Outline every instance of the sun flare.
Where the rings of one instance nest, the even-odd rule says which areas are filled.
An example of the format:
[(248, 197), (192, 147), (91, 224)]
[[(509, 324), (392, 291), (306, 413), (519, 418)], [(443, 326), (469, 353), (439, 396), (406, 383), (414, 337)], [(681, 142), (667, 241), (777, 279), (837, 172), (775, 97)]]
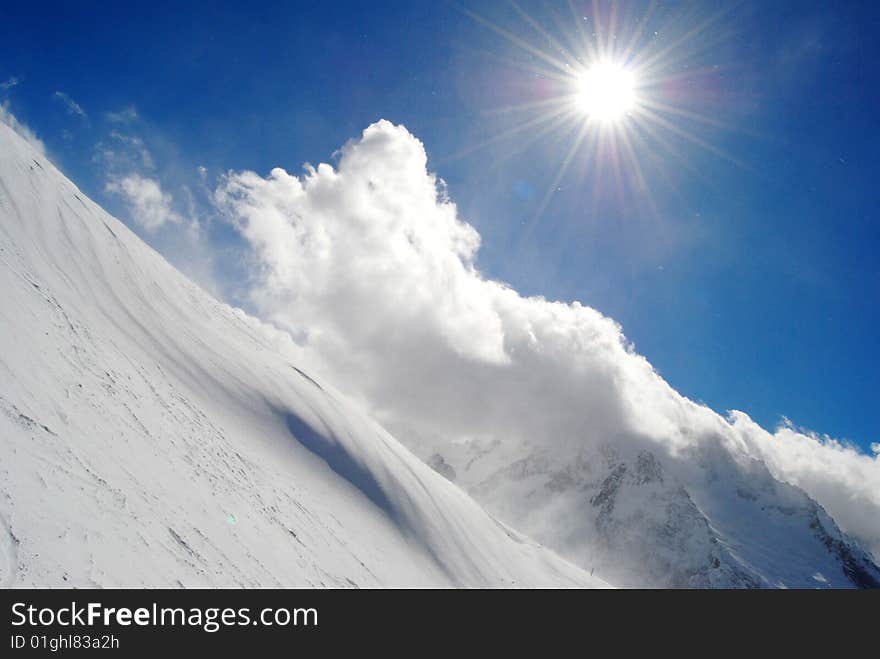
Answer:
[(576, 78), (576, 105), (587, 117), (603, 122), (609, 122), (621, 119), (634, 107), (636, 99), (634, 74), (621, 66), (607, 60), (593, 65)]
[(623, 9), (624, 3), (593, 3), (592, 13), (576, 10), (582, 3), (568, 2), (571, 18), (548, 9), (546, 24), (513, 3), (513, 11), (523, 22), (515, 31), (467, 9), (464, 13), (514, 46), (502, 60), (523, 72), (517, 87), (523, 102), (498, 107), (493, 111), (505, 119), (505, 129), (452, 155), (454, 159), (503, 141), (517, 142), (512, 154), (542, 142), (552, 145), (548, 151), (559, 163), (521, 233), (521, 242), (527, 241), (544, 212), (564, 186), (565, 178), (575, 176), (592, 181), (594, 206), (613, 194), (620, 202), (637, 200), (638, 206), (657, 216), (650, 180), (669, 180), (670, 163), (703, 177), (684, 154), (685, 145), (693, 145), (742, 167), (741, 162), (703, 137), (702, 128), (730, 129), (725, 123), (688, 104), (710, 97), (713, 84), (718, 84), (720, 65), (698, 66), (702, 53), (709, 52), (715, 41), (711, 31), (726, 15), (724, 9), (713, 14), (683, 13), (656, 14), (654, 4), (645, 11)]

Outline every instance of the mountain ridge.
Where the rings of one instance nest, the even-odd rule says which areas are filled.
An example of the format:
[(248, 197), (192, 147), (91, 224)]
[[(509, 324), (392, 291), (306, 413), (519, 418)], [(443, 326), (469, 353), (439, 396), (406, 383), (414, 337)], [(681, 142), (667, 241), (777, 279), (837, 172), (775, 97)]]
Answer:
[(524, 449), (518, 458), (495, 456), (492, 451), (458, 447), (458, 452), (436, 453), (431, 465), (443, 464), (443, 472), (467, 489), (492, 512), (581, 566), (622, 587), (719, 588), (833, 587), (880, 588), (880, 572), (869, 553), (839, 529), (830, 515), (800, 488), (773, 478), (764, 465), (752, 457), (740, 463), (720, 445), (699, 446), (686, 456), (663, 455), (662, 448), (623, 445), (586, 448), (573, 455), (554, 454), (546, 449)]

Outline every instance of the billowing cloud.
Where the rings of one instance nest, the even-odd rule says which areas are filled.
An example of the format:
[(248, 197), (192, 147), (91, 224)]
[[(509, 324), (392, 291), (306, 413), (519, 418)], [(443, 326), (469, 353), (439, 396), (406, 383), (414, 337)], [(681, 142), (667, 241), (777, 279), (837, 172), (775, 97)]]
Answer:
[(180, 215), (172, 209), (172, 196), (163, 192), (159, 181), (133, 173), (123, 177), (111, 179), (105, 186), (107, 192), (119, 195), (124, 198), (130, 209), (133, 220), (149, 232), (153, 232), (167, 223), (179, 223), (182, 219)]
[(615, 322), (588, 306), (523, 296), (503, 283), (485, 278), (474, 264), (481, 240), (476, 230), (460, 218), (441, 181), (428, 172), (424, 146), (404, 128), (381, 120), (341, 150), (337, 167), (324, 163), (297, 176), (276, 168), (265, 178), (251, 172), (230, 173), (215, 194), (215, 200), (251, 246), (255, 264), (251, 298), (261, 315), (286, 328), (315, 358), (331, 382), (356, 396), (405, 441), (420, 443), (474, 440), (545, 447), (614, 441), (622, 437), (646, 438), (674, 455), (710, 434), (734, 452), (763, 460), (775, 475), (803, 487), (834, 515), (843, 528), (880, 550), (880, 458), (785, 427), (770, 435), (739, 412), (726, 419), (676, 393), (631, 346)]
[(88, 117), (84, 109), (66, 93), (57, 90), (53, 95), (54, 98), (62, 102), (65, 106), (69, 114), (78, 116), (84, 119)]

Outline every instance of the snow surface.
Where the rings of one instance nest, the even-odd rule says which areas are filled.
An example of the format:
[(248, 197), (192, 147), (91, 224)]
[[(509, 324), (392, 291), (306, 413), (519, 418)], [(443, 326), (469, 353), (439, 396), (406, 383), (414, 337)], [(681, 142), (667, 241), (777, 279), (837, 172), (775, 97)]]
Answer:
[(608, 584), (495, 520), (461, 490), (419, 460), (324, 382), (316, 382), (296, 359), (296, 346), (282, 333), (210, 297), (183, 276), (119, 222), (86, 197), (47, 160), (7, 126), (0, 124), (0, 440), (0, 586), (604, 586)]

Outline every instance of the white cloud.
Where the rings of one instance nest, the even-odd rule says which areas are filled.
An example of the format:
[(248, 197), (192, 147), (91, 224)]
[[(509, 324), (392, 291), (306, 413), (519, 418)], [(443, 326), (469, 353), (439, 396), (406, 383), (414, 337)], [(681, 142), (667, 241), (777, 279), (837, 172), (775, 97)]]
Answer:
[(87, 115), (83, 108), (67, 94), (57, 90), (53, 95), (53, 97), (61, 101), (65, 106), (69, 114), (79, 116), (84, 119), (88, 116)]
[(13, 115), (9, 109), (9, 102), (0, 104), (0, 122), (10, 127), (43, 155), (47, 154), (45, 144), (36, 135), (31, 129), (22, 123)]
[(730, 417), (734, 430), (752, 448), (753, 453), (761, 457), (776, 477), (800, 486), (824, 506), (841, 527), (859, 536), (880, 558), (880, 455), (869, 456), (850, 446), (828, 437), (797, 430), (788, 423), (781, 426), (772, 434), (761, 428), (742, 412), (732, 412)]
[(298, 177), (276, 168), (265, 179), (253, 172), (230, 173), (214, 197), (251, 245), (256, 263), (251, 299), (263, 316), (285, 327), (315, 355), (331, 381), (362, 399), (391, 429), (410, 439), (453, 441), (471, 437), (544, 447), (615, 441), (622, 436), (643, 437), (673, 452), (689, 448), (706, 436), (717, 438), (732, 451), (765, 460), (773, 474), (802, 486), (834, 515), (842, 527), (880, 549), (880, 457), (868, 457), (830, 440), (820, 440), (785, 427), (772, 436), (739, 412), (728, 420), (678, 394), (633, 350), (615, 322), (587, 306), (524, 297), (504, 284), (484, 278), (474, 265), (481, 238), (473, 227), (462, 221), (439, 180), (427, 171), (424, 146), (404, 128), (382, 120), (366, 129), (360, 139), (343, 146), (337, 168), (324, 163)]
[(22, 82), (22, 78), (17, 76), (13, 76), (0, 83), (0, 90), (6, 91), (18, 85)]
[(150, 152), (145, 145), (144, 141), (140, 137), (123, 134), (116, 130), (110, 131), (110, 137), (126, 146), (137, 154), (143, 166), (148, 169), (155, 169), (154, 161)]
[(133, 122), (139, 118), (138, 112), (134, 106), (129, 106), (117, 112), (106, 112), (104, 116), (109, 122), (114, 123), (127, 124)]
[[(215, 250), (210, 249), (208, 231), (211, 217), (202, 211), (203, 200), (210, 197), (211, 191), (206, 189), (201, 174), (196, 188), (187, 185), (183, 163), (165, 160), (160, 164), (163, 171), (178, 172), (169, 179), (176, 181), (173, 191), (163, 187), (156, 175), (157, 161), (150, 146), (168, 144), (161, 134), (149, 133), (146, 137), (132, 133), (130, 125), (138, 118), (135, 108), (131, 107), (104, 116), (116, 126), (111, 126), (103, 139), (95, 144), (92, 161), (105, 180), (105, 191), (123, 197), (129, 209), (129, 218), (148, 232), (148, 242), (185, 274), (217, 297), (222, 297), (221, 290), (230, 294), (230, 287), (219, 284), (215, 272)], [(232, 271), (227, 262), (225, 272)], [(175, 229), (159, 231), (163, 227)]]
[(163, 192), (159, 181), (133, 173), (120, 178), (111, 179), (105, 186), (106, 191), (124, 197), (132, 213), (132, 218), (148, 232), (152, 232), (168, 223), (178, 223), (182, 220), (181, 216), (172, 209), (172, 199), (170, 195)]

